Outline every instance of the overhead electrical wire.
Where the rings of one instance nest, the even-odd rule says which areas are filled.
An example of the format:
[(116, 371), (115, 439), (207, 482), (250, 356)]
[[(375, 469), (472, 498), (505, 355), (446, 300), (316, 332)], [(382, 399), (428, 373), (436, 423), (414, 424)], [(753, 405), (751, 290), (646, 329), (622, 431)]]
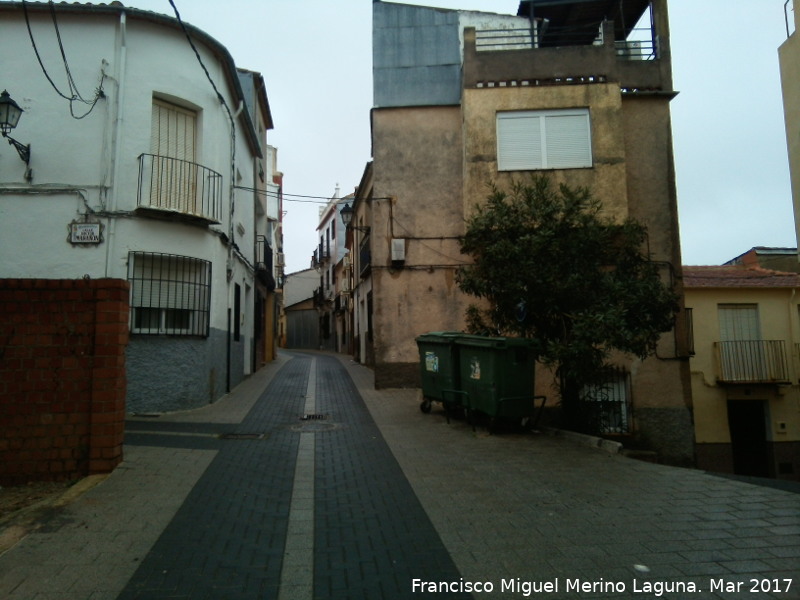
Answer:
[(188, 30), (181, 17), (177, 7), (173, 0), (168, 0), (175, 14), (176, 18), (182, 29), (191, 47), (195, 54), (197, 59), (220, 102), (225, 108), (232, 123), (233, 123), (233, 115), (224, 97), (220, 92), (215, 83), (201, 57), (197, 48), (194, 43)]
[[(174, 12), (175, 17), (181, 28), (194, 54), (206, 77), (227, 114), (231, 129), (230, 166), (231, 196), (234, 186), (236, 167), (236, 128), (234, 116), (224, 96), (222, 95), (208, 70), (192, 37), (187, 26), (183, 21), (174, 0), (168, 0)], [(233, 236), (235, 205), (231, 197), (229, 215), (229, 240), (233, 240)]]
[[(342, 201), (340, 200), (355, 201), (355, 198), (334, 198), (327, 196), (307, 195), (295, 194), (284, 192), (277, 192), (269, 190), (260, 190), (256, 188), (245, 186), (237, 186), (234, 187), (237, 189), (258, 193), (258, 194), (275, 198), (282, 198), (286, 201), (293, 202), (303, 202), (323, 204), (329, 203), (333, 200)], [(391, 200), (391, 197), (372, 197), (368, 200)]]
[[(54, 2), (50, 0), (49, 6), (63, 65), (66, 73), (69, 90), (69, 96), (61, 91), (48, 72), (35, 41), (25, 0), (22, 0), (22, 6), (29, 37), (38, 62), (43, 73), (50, 84), (59, 96), (69, 101), (70, 105), (70, 113), (72, 117), (78, 120), (85, 118), (91, 113), (100, 99), (105, 97), (103, 86), (105, 79), (105, 73), (101, 68), (101, 77), (99, 85), (95, 92), (95, 96), (91, 101), (84, 98), (78, 89), (69, 66), (58, 25)], [(75, 115), (74, 106), (75, 101), (89, 106), (88, 110), (80, 115)]]

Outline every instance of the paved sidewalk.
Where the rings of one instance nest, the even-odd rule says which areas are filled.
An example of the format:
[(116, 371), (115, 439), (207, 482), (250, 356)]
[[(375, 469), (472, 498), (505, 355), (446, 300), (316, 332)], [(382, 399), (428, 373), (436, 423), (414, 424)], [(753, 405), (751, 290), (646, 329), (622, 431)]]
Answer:
[(124, 462), (112, 475), (62, 509), (0, 558), (0, 598), (31, 600), (92, 600), (176, 598), (460, 598), (471, 585), (474, 598), (800, 598), (800, 494), (628, 459), (548, 435), (473, 432), (463, 421), (446, 422), (441, 412), (421, 413), (417, 390), (373, 390), (371, 371), (342, 357), (326, 354), (282, 353), (277, 361), (255, 374), (220, 402), (199, 410), (128, 422)]
[[(384, 436), (466, 581), (493, 583), (494, 593), (474, 595), (481, 598), (523, 598), (527, 588), (542, 589), (539, 598), (800, 598), (800, 494), (738, 482), (697, 471), (647, 463), (611, 454), (550, 435), (473, 433), (463, 421), (447, 424), (442, 414), (425, 415), (418, 410), (417, 392), (402, 390), (377, 391), (369, 389), (370, 372), (352, 363), (348, 367)], [(504, 580), (511, 589), (500, 593)]]

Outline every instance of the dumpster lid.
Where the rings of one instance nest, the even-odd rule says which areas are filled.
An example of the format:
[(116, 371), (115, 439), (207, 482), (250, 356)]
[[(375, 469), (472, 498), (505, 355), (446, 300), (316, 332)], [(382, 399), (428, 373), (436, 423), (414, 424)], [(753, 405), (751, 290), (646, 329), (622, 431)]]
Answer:
[(452, 342), (456, 338), (465, 335), (461, 332), (453, 331), (441, 331), (439, 332), (429, 332), (419, 335), (416, 339), (416, 341), (445, 341)]
[(513, 347), (532, 348), (534, 345), (534, 340), (527, 338), (495, 337), (463, 334), (456, 339), (455, 343), (465, 346), (502, 348)]

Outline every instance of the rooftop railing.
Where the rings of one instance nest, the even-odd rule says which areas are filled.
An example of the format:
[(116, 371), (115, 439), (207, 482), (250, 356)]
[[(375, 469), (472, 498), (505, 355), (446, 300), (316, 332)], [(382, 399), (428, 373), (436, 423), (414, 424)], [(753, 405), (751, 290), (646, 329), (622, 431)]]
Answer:
[[(569, 27), (549, 27), (541, 26), (537, 28), (476, 30), (476, 51), (500, 51), (575, 46), (604, 45), (602, 27), (589, 26)], [(618, 40), (614, 42), (617, 58), (624, 60), (654, 60), (657, 56), (657, 44), (649, 28), (633, 29), (627, 40)]]

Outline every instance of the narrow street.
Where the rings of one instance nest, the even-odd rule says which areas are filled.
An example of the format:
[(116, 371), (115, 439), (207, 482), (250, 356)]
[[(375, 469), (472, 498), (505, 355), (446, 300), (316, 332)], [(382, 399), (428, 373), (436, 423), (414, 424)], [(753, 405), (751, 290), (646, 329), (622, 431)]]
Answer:
[(124, 463), (109, 477), (59, 511), (0, 558), (0, 597), (21, 600), (247, 599), (366, 598), (800, 598), (800, 494), (740, 482), (695, 471), (636, 461), (550, 435), (511, 433), (491, 435), (457, 420), (448, 425), (437, 407), (428, 416), (418, 411), (418, 390), (373, 390), (371, 371), (342, 357), (318, 353), (282, 353), (277, 361), (255, 374), (219, 403), (194, 411), (128, 421)]

